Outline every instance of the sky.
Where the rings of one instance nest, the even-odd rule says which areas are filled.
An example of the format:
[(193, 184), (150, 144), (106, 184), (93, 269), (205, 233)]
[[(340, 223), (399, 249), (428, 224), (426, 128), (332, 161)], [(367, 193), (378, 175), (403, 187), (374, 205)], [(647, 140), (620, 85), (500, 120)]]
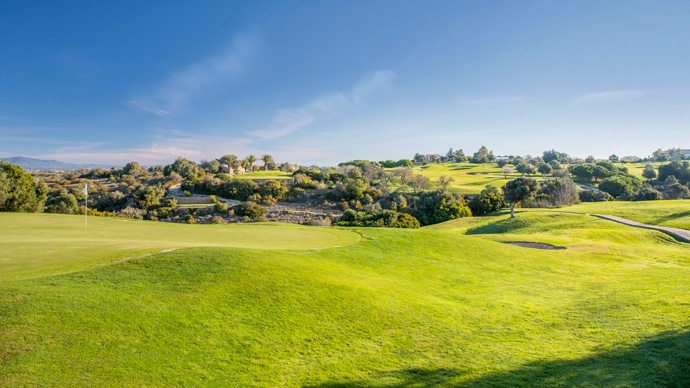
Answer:
[(410, 158), (416, 153), (445, 153), (451, 147), (471, 154), (484, 145), (498, 155), (535, 155), (552, 148), (574, 156), (649, 155), (657, 148), (690, 148), (690, 1), (385, 1), (314, 2), (310, 1), (112, 1), (1, 1), (0, 12), (0, 157), (23, 156), (72, 162), (121, 165), (134, 160), (146, 165), (166, 164), (181, 156), (197, 161), (209, 160), (231, 153), (239, 156), (269, 154), (278, 162), (327, 165), (354, 159), (380, 160)]

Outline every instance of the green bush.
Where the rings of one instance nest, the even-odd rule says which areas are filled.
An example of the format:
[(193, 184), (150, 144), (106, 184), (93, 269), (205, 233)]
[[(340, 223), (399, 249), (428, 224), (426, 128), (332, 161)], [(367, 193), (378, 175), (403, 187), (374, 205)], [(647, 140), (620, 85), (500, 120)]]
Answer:
[(250, 201), (246, 201), (241, 204), (234, 206), (233, 209), (236, 215), (243, 217), (247, 217), (250, 219), (257, 219), (265, 215), (266, 209), (254, 202)]
[(498, 189), (492, 185), (487, 185), (484, 190), (471, 201), (470, 201), (468, 205), (473, 215), (477, 216), (495, 212), (508, 205), (507, 204)]

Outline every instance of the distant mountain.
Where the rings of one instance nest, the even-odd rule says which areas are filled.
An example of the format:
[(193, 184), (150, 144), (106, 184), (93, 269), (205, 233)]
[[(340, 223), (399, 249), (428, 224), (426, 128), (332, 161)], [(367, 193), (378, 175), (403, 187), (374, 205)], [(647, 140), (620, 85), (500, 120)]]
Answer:
[(70, 171), (82, 168), (87, 168), (91, 169), (97, 167), (108, 169), (114, 166), (110, 165), (86, 164), (78, 164), (62, 162), (54, 160), (44, 160), (32, 158), (18, 156), (16, 157), (0, 158), (0, 159), (19, 166), (27, 170), (59, 170)]

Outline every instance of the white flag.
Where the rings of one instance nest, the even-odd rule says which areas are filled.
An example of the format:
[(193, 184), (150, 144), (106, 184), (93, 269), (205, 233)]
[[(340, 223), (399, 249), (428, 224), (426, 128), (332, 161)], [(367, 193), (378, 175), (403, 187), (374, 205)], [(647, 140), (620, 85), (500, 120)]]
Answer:
[(88, 196), (88, 185), (85, 185), (83, 190), (83, 194), (86, 196)]

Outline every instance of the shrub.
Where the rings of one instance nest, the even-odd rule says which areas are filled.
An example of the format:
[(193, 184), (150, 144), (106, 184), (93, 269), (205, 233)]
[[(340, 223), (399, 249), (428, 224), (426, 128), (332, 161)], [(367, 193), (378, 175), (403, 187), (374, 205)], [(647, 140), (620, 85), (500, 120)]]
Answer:
[(223, 214), (228, 212), (229, 208), (228, 204), (223, 202), (216, 202), (214, 205), (214, 210), (215, 212)]
[(612, 201), (615, 199), (611, 195), (605, 192), (594, 190), (584, 190), (579, 193), (579, 197), (580, 201), (585, 202), (601, 202)]
[(416, 218), (409, 214), (386, 210), (377, 213), (369, 214), (362, 212), (357, 212), (351, 209), (347, 209), (344, 213), (340, 221), (337, 225), (342, 226), (375, 227), (415, 228), (420, 228), (420, 223)]
[(233, 209), (237, 215), (243, 217), (247, 217), (250, 219), (256, 219), (266, 214), (266, 209), (254, 202), (250, 201), (246, 201), (241, 204), (234, 206)]
[(195, 224), (196, 222), (195, 218), (190, 213), (183, 218), (183, 222), (184, 222), (188, 224)]
[(471, 216), (471, 211), (465, 204), (464, 199), (458, 194), (440, 190), (438, 191), (421, 193), (415, 202), (415, 209), (410, 211), (411, 215), (415, 217), (422, 225), (429, 225), (463, 217), (467, 217)]
[(47, 202), (46, 211), (51, 213), (68, 214), (73, 214), (78, 210), (78, 206), (76, 197), (72, 194), (64, 190), (60, 190), (59, 194), (55, 197), (51, 197)]
[(313, 218), (315, 219), (311, 219), (305, 224), (312, 226), (331, 226), (331, 220), (328, 218)]
[(211, 220), (211, 224), (224, 224), (224, 219), (222, 217), (218, 216), (213, 216)]

